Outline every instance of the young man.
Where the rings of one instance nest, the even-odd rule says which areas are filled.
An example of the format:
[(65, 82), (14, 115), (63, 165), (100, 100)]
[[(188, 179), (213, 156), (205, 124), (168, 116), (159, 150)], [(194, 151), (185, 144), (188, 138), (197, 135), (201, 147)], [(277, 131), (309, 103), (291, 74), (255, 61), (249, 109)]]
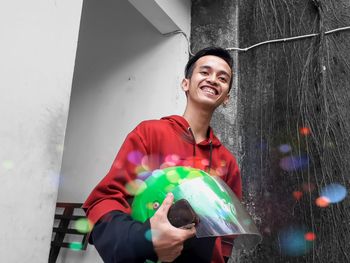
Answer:
[[(210, 47), (200, 51), (188, 61), (185, 70), (185, 77), (182, 82), (182, 88), (185, 92), (187, 97), (187, 104), (183, 116), (171, 116), (156, 120), (145, 121), (139, 124), (126, 138), (108, 174), (94, 189), (84, 204), (84, 208), (89, 219), (95, 224), (91, 236), (91, 241), (94, 245), (105, 262), (144, 262), (148, 259), (153, 261), (172, 262), (210, 262), (221, 263), (229, 256), (231, 249), (219, 238), (195, 238), (195, 228), (183, 229), (172, 227), (167, 218), (167, 213), (173, 201), (173, 195), (168, 195), (153, 217), (144, 223), (134, 221), (130, 216), (131, 209), (127, 201), (132, 195), (131, 186), (136, 184), (134, 180), (142, 176), (145, 172), (176, 165), (190, 166), (204, 170), (211, 174), (220, 176), (236, 194), (239, 199), (242, 195), (241, 188), (241, 179), (238, 166), (234, 157), (220, 142), (209, 125), (214, 110), (220, 105), (228, 102), (230, 89), (232, 82), (232, 58), (228, 52), (223, 49), (215, 47)], [(150, 239), (147, 234), (150, 229), (152, 234)]]

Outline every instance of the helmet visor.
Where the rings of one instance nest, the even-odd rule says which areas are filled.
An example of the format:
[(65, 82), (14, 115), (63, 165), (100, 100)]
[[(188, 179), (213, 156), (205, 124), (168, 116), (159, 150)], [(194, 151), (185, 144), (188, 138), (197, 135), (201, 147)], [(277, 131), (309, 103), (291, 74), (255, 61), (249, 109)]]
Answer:
[(235, 236), (234, 246), (237, 248), (243, 248), (248, 249), (253, 247), (261, 241), (261, 236), (252, 219), (245, 210), (236, 196), (223, 180), (217, 177), (211, 176), (204, 176), (183, 182), (172, 190), (175, 200), (185, 199), (188, 201), (199, 218), (199, 222), (196, 227), (196, 236), (199, 238), (217, 236)]

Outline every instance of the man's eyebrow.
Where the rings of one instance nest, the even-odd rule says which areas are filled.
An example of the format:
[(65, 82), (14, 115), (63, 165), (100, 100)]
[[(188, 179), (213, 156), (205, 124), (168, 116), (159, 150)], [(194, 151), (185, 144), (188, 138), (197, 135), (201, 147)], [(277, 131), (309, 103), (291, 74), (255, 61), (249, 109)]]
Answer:
[[(219, 74), (223, 74), (228, 76), (228, 77), (232, 76), (226, 71), (223, 70), (219, 71)], [(203, 65), (198, 68), (202, 69), (212, 69), (212, 67), (207, 65)]]

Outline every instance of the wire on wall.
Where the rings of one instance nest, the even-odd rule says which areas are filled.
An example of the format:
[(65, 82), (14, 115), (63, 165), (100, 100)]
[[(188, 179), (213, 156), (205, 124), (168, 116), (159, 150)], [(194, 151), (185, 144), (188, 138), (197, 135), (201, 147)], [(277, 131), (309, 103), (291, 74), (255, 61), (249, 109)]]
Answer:
[[(226, 50), (231, 51), (237, 51), (246, 52), (257, 47), (268, 44), (272, 43), (287, 42), (292, 41), (309, 38), (318, 36), (321, 33), (313, 33), (311, 34), (296, 36), (292, 37), (269, 40), (257, 43), (251, 46), (245, 48), (233, 47), (226, 48)], [(179, 30), (176, 31), (164, 34), (164, 36), (167, 36), (177, 34), (182, 34), (185, 38), (188, 44), (188, 51), (191, 56), (195, 55), (194, 54), (191, 50), (190, 45), (190, 41), (187, 35), (183, 31)], [(337, 32), (350, 30), (350, 26), (345, 26), (347, 27), (343, 27), (334, 29), (324, 32), (324, 35), (327, 35), (332, 34)]]

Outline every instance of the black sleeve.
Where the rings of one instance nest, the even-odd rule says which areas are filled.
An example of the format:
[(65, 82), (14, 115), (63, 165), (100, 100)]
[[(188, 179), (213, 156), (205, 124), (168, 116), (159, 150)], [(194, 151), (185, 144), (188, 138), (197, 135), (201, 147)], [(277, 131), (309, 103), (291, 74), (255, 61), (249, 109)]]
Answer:
[(95, 225), (90, 236), (90, 241), (93, 243), (105, 263), (120, 263), (124, 262), (131, 263), (143, 263), (148, 259), (157, 262), (157, 256), (154, 250), (152, 242), (146, 238), (146, 232), (150, 230), (150, 223), (148, 219), (145, 223), (138, 222), (132, 219), (130, 215), (124, 213), (119, 211), (112, 211), (107, 214), (101, 219)]

